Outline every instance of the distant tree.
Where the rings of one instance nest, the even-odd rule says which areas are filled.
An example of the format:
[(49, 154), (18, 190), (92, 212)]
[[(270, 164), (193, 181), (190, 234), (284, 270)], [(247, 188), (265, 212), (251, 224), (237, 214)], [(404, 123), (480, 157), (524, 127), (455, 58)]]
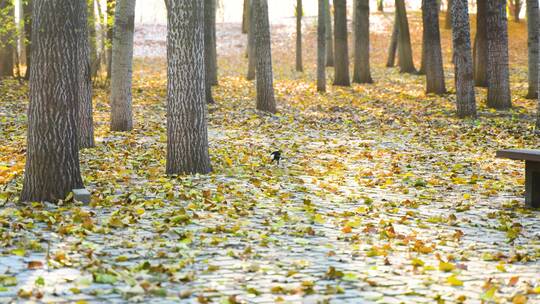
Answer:
[(317, 92), (326, 92), (326, 74), (325, 67), (326, 45), (326, 12), (327, 14), (326, 5), (328, 4), (328, 0), (318, 0), (318, 16), (317, 39)]
[(334, 58), (334, 62), (335, 74), (334, 85), (343, 86), (350, 86), (349, 63), (348, 45), (347, 16), (347, 9), (346, 0), (334, 0), (334, 45), (335, 49)]
[(12, 0), (0, 0), (0, 18), (1, 22), (0, 27), (0, 77), (13, 76), (14, 66), (14, 56), (16, 41), (16, 28), (14, 10), (14, 5)]
[(325, 3), (326, 14), (325, 12), (326, 20), (325, 18), (326, 26), (326, 66), (329, 67), (333, 67), (334, 65), (334, 39), (333, 30), (332, 15), (330, 5), (330, 1), (332, 0), (326, 0)]
[(116, 6), (114, 30), (113, 38), (111, 88), (111, 124), (110, 126), (112, 131), (131, 131), (133, 127), (132, 100), (132, 75), (134, 32), (135, 0), (117, 0)]
[(429, 93), (442, 94), (446, 92), (441, 47), (439, 27), (439, 18), (438, 14), (439, 10), (437, 0), (422, 0), (423, 29), (424, 45), (423, 49), (425, 60), (426, 86), (426, 92)]
[(399, 28), (398, 37), (398, 52), (400, 72), (405, 73), (415, 73), (416, 71), (413, 61), (412, 50), (407, 15), (404, 0), (395, 0), (396, 10), (396, 16), (398, 19)]
[[(78, 45), (77, 49), (78, 53), (78, 63), (79, 67), (78, 72), (78, 80), (79, 90), (78, 94), (79, 106), (79, 129), (78, 127), (79, 145), (80, 148), (91, 148), (95, 146), (94, 139), (93, 114), (92, 95), (93, 97), (91, 78), (90, 55), (89, 30), (88, 27), (87, 10), (81, 8), (78, 12), (78, 27), (77, 29)], [(75, 0), (80, 2), (79, 7), (86, 8), (86, 0)]]
[(96, 29), (97, 24), (96, 20), (97, 18), (95, 13), (96, 11), (96, 2), (93, 0), (87, 1), (88, 18), (88, 22), (90, 37), (91, 74), (93, 78), (97, 77), (100, 68), (101, 60), (99, 56), (98, 49), (98, 43), (99, 39), (97, 30)]
[(527, 12), (528, 34), (528, 81), (529, 81), (527, 98), (534, 99), (538, 97), (538, 73), (539, 51), (539, 29), (540, 25), (539, 8), (539, 0), (527, 0)]
[[(445, 19), (445, 29), (451, 29), (452, 27), (452, 18), (451, 14), (452, 10), (452, 4), (453, 0), (447, 0), (447, 7)], [(483, 2), (486, 0), (481, 0), (477, 2)]]
[(382, 0), (377, 0), (377, 11), (382, 12), (384, 11), (384, 1)]
[(249, 6), (248, 17), (250, 21), (250, 25), (248, 29), (248, 63), (247, 80), (254, 80), (256, 76), (256, 63), (255, 40), (255, 35), (254, 26), (255, 22), (253, 20), (254, 16), (253, 9), (252, 0), (249, 0)]
[(522, 0), (510, 0), (509, 3), (509, 10), (513, 18), (513, 21), (519, 23), (520, 21), (520, 15), (523, 2)]
[(32, 22), (32, 4), (33, 0), (27, 0), (22, 2), (23, 6), (22, 10), (23, 10), (24, 34), (24, 41), (26, 61), (26, 66), (27, 68), (24, 77), (28, 81), (30, 73), (31, 57), (31, 44)]
[(253, 18), (255, 29), (255, 37), (256, 67), (257, 107), (257, 109), (271, 113), (276, 113), (277, 111), (273, 83), (272, 57), (271, 52), (271, 42), (270, 29), (267, 0), (252, 0), (253, 10)]
[(508, 34), (507, 25), (506, 0), (493, 0), (488, 2), (487, 18), (488, 62), (488, 90), (487, 101), (488, 107), (499, 109), (507, 109), (512, 107), (511, 101), (509, 81), (508, 50)]
[(475, 85), (481, 87), (487, 87), (488, 84), (487, 79), (488, 53), (487, 26), (487, 1), (477, 1), (476, 34), (474, 41), (474, 73)]
[(354, 63), (353, 82), (358, 83), (371, 83), (373, 82), (370, 71), (370, 57), (369, 20), (369, 15), (370, 11), (369, 4), (369, 0), (354, 0), (354, 18), (353, 22), (354, 30)]
[(302, 55), (302, 21), (303, 13), (302, 0), (297, 0), (296, 9), (296, 71), (302, 72), (303, 70)]
[(476, 109), (475, 92), (473, 78), (473, 74), (470, 33), (470, 29), (468, 7), (468, 0), (454, 0), (452, 7), (452, 23), (453, 45), (454, 52), (456, 97), (457, 111), (458, 116), (462, 118), (467, 117), (476, 117)]
[(244, 0), (243, 3), (242, 25), (242, 32), (243, 34), (247, 34), (250, 26), (250, 20), (249, 13), (251, 5), (250, 4), (251, 0)]
[(204, 38), (205, 68), (205, 94), (207, 103), (214, 103), (214, 100), (212, 96), (212, 91), (213, 79), (216, 68), (216, 62), (215, 58), (216, 54), (215, 43), (216, 37), (215, 33), (216, 15), (216, 0), (205, 0), (204, 5)]
[(107, 0), (106, 5), (107, 3), (106, 11), (107, 11), (106, 34), (106, 50), (107, 56), (106, 54), (107, 66), (107, 79), (111, 79), (112, 73), (112, 48), (114, 32), (114, 19), (116, 0)]
[(32, 62), (30, 74), (30, 99), (28, 113), (27, 146), (25, 174), (20, 201), (46, 201), (55, 202), (66, 197), (69, 192), (83, 186), (79, 165), (79, 152), (77, 131), (79, 106), (77, 97), (78, 93), (79, 53), (78, 48), (79, 42), (78, 31), (80, 27), (79, 12), (82, 8), (81, 1), (65, 0), (35, 0), (33, 4), (33, 25), (35, 29), (32, 33)]
[(398, 46), (399, 25), (397, 13), (397, 9), (394, 17), (394, 21), (392, 33), (389, 46), (386, 67), (394, 67), (396, 54)]
[(204, 1), (196, 0), (165, 0), (168, 15), (167, 54), (168, 67), (167, 72), (168, 77), (167, 94), (167, 156), (166, 173), (170, 175), (182, 174), (209, 173), (211, 169), (208, 147), (208, 139), (205, 94), (204, 32)]

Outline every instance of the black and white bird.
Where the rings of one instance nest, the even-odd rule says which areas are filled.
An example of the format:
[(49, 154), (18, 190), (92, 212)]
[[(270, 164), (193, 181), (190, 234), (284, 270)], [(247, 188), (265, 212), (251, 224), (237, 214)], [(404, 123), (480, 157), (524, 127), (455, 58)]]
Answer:
[(272, 158), (272, 162), (276, 161), (278, 165), (279, 165), (281, 158), (282, 151), (275, 151), (271, 153)]

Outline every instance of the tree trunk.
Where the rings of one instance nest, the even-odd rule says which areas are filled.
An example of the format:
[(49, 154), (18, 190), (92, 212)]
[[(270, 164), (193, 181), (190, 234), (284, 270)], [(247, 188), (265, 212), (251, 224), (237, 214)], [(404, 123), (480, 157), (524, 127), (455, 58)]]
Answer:
[(249, 2), (249, 8), (248, 17), (250, 21), (250, 25), (248, 29), (248, 65), (247, 80), (254, 80), (256, 76), (256, 63), (255, 40), (254, 35), (255, 31), (253, 17), (254, 17), (253, 10), (252, 0), (248, 0)]
[(391, 38), (388, 52), (388, 56), (387, 60), (386, 67), (394, 67), (398, 44), (399, 26), (397, 12), (396, 10), (394, 17), (394, 23)]
[(0, 3), (0, 17), (2, 20), (2, 26), (4, 30), (0, 32), (0, 78), (5, 77), (9, 77), (13, 76), (14, 64), (14, 56), (16, 41), (16, 37), (15, 32), (16, 28), (14, 12), (14, 6), (12, 2), (6, 0), (2, 0)]
[[(85, 8), (78, 11), (79, 27), (77, 31), (78, 43), (78, 59), (79, 69), (78, 78), (79, 90), (78, 94), (79, 106), (79, 125), (78, 132), (79, 148), (91, 148), (95, 146), (94, 139), (93, 117), (92, 94), (92, 89), (90, 65), (90, 50), (87, 11)], [(76, 0), (80, 2), (80, 7), (86, 8), (86, 0)]]
[(302, 0), (297, 0), (296, 11), (296, 71), (301, 72), (303, 72), (302, 53), (302, 19), (303, 15)]
[(334, 47), (335, 45), (334, 62), (335, 74), (334, 85), (343, 86), (350, 86), (349, 64), (348, 43), (347, 20), (347, 11), (346, 0), (334, 0)]
[(91, 76), (96, 77), (99, 71), (100, 65), (100, 61), (98, 52), (97, 41), (98, 41), (96, 27), (95, 4), (95, 0), (90, 0), (88, 3), (88, 9), (89, 31), (90, 35), (91, 63)]
[[(452, 4), (453, 0), (447, 0), (447, 9), (445, 19), (445, 29), (451, 29), (452, 27), (452, 18), (451, 14), (452, 10)], [(481, 0), (477, 2), (477, 6), (479, 2), (484, 2), (487, 0)]]
[(204, 2), (199, 0), (166, 0), (168, 16), (167, 58), (168, 62), (167, 109), (167, 158), (166, 173), (170, 175), (183, 174), (205, 174), (211, 172), (211, 167), (208, 148), (208, 139), (205, 94), (204, 34)]
[(487, 101), (488, 107), (499, 109), (508, 109), (512, 107), (511, 100), (509, 82), (508, 49), (508, 34), (507, 27), (506, 0), (494, 0), (488, 2), (487, 18), (488, 58), (488, 94)]
[(28, 80), (30, 75), (31, 57), (31, 45), (32, 23), (32, 4), (33, 0), (23, 1), (23, 11), (24, 25), (25, 43), (26, 67), (26, 71), (24, 77), (24, 79)]
[(487, 68), (488, 64), (487, 37), (487, 1), (477, 1), (477, 22), (476, 33), (474, 47), (474, 73), (475, 85), (481, 87), (487, 87)]
[(328, 2), (327, 0), (318, 0), (318, 16), (317, 39), (317, 92), (326, 92), (326, 74), (325, 67), (326, 45), (326, 18), (326, 6)]
[(135, 7), (135, 0), (117, 0), (115, 16), (115, 21), (113, 39), (112, 74), (111, 79), (111, 131), (130, 131), (133, 127), (132, 100), (132, 74), (134, 29)]
[(326, 12), (325, 13), (326, 31), (325, 36), (326, 34), (326, 66), (329, 67), (333, 67), (334, 65), (334, 39), (332, 21), (332, 16), (330, 6), (330, 1), (332, 0), (326, 0), (325, 3), (325, 8)]
[(214, 100), (212, 96), (212, 79), (215, 68), (215, 63), (212, 57), (216, 53), (214, 48), (215, 44), (215, 12), (216, 6), (215, 0), (204, 0), (204, 38), (205, 68), (205, 94), (207, 103), (214, 103)]
[(398, 52), (400, 72), (405, 73), (415, 73), (416, 71), (413, 61), (411, 42), (410, 37), (409, 28), (405, 4), (404, 0), (396, 0), (396, 9), (398, 20), (399, 25), (398, 42)]
[(423, 0), (422, 3), (423, 20), (424, 30), (423, 28), (424, 45), (423, 49), (425, 60), (426, 86), (426, 93), (442, 94), (446, 93), (441, 46), (439, 27), (439, 18), (438, 14), (439, 10), (437, 0)]
[(510, 8), (510, 11), (512, 15), (513, 19), (514, 22), (519, 23), (520, 21), (520, 14), (522, 6), (522, 1), (520, 0), (510, 0), (509, 4)]
[(243, 6), (242, 25), (242, 32), (243, 34), (247, 34), (249, 30), (250, 24), (250, 16), (249, 18), (250, 12), (249, 14), (250, 8), (250, 0), (244, 0), (243, 2)]
[[(417, 72), (418, 75), (425, 75), (426, 73), (425, 69), (426, 53), (426, 33), (425, 33), (427, 25), (426, 26), (425, 21), (422, 21), (422, 39), (421, 48), (422, 46), (421, 53), (421, 62), (419, 70)], [(423, 5), (421, 10), (422, 16), (423, 19), (425, 14), (423, 7)]]
[(476, 111), (475, 92), (473, 78), (472, 56), (471, 52), (470, 31), (468, 4), (468, 0), (454, 0), (452, 7), (452, 26), (455, 72), (457, 113), (460, 118), (469, 117), (476, 117)]
[(370, 10), (369, 5), (369, 0), (354, 0), (354, 11), (355, 9), (353, 24), (354, 22), (354, 65), (353, 82), (358, 83), (371, 83), (373, 82), (370, 71), (370, 56), (369, 17)]
[(65, 0), (35, 0), (33, 10), (33, 24), (36, 29), (32, 35), (33, 49), (30, 76), (30, 99), (28, 112), (27, 155), (21, 201), (46, 201), (55, 202), (66, 197), (69, 192), (83, 186), (79, 165), (77, 130), (78, 126), (78, 75), (79, 59), (77, 26), (80, 22), (77, 12), (85, 8), (80, 7), (81, 1)]
[(539, 26), (540, 28), (539, 4), (539, 0), (527, 0), (527, 12), (528, 34), (528, 93), (526, 97), (529, 99), (534, 99), (538, 97), (538, 73), (539, 51)]
[(377, 0), (377, 11), (379, 12), (383, 12), (384, 10), (384, 1), (382, 0)]
[(271, 40), (267, 0), (252, 0), (254, 15), (252, 21), (254, 21), (255, 31), (255, 49), (256, 55), (257, 103), (257, 109), (272, 113), (277, 113), (273, 84), (272, 56), (271, 55)]
[(111, 79), (112, 73), (112, 47), (114, 31), (114, 16), (116, 0), (107, 0), (107, 25), (106, 23), (107, 28), (106, 39), (107, 39), (106, 44), (107, 58), (107, 79)]

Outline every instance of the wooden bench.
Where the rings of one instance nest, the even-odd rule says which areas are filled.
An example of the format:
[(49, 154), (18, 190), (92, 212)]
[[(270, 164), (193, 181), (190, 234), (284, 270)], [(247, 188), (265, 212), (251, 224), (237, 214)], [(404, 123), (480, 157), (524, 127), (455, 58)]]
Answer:
[(497, 151), (496, 157), (501, 158), (505, 158), (515, 160), (521, 160), (525, 161), (526, 167), (526, 199), (525, 199), (527, 206), (535, 208), (540, 208), (540, 150), (503, 150), (501, 151)]

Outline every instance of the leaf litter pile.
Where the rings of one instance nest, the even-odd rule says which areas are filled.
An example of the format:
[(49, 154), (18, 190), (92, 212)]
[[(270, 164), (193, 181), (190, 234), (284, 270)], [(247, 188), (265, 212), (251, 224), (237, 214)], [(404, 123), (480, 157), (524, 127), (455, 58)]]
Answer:
[[(538, 148), (540, 140), (532, 131), (535, 102), (523, 99), (526, 89), (525, 24), (511, 24), (511, 67), (514, 110), (499, 113), (485, 108), (485, 90), (478, 89), (479, 120), (458, 120), (454, 115), (454, 95), (425, 96), (423, 76), (403, 74), (383, 66), (392, 18), (390, 14), (376, 17), (387, 26), (384, 32), (372, 34), (372, 71), (376, 84), (330, 87), (327, 94), (317, 94), (314, 83), (315, 48), (306, 48), (306, 74), (293, 72), (293, 54), (288, 50), (295, 36), (285, 36), (274, 47), (275, 88), (280, 113), (272, 116), (254, 111), (254, 83), (244, 80), (245, 63), (243, 41), (220, 53), (220, 85), (213, 90), (217, 105), (209, 105), (209, 130), (213, 171), (212, 175), (171, 178), (164, 175), (166, 136), (165, 124), (166, 74), (164, 58), (137, 58), (134, 77), (134, 108), (137, 128), (131, 133), (115, 133), (108, 130), (109, 109), (107, 89), (95, 89), (96, 149), (81, 151), (81, 166), (86, 187), (92, 192), (92, 203), (86, 207), (68, 198), (57, 206), (47, 203), (17, 204), (24, 166), (27, 87), (13, 80), (1, 83), (0, 226), (0, 302), (27, 300), (91, 303), (130, 301), (208, 303), (344, 302), (415, 303), (532, 303), (540, 301), (540, 214), (523, 206), (524, 164), (493, 158), (497, 148)], [(411, 14), (413, 43), (421, 41), (419, 14)], [(314, 22), (308, 20), (305, 44), (315, 45)], [(442, 30), (445, 59), (450, 58), (449, 31)], [(453, 67), (445, 61), (447, 84), (453, 90)], [(283, 150), (281, 164), (272, 163), (270, 152)], [(415, 50), (418, 63), (420, 50)]]

